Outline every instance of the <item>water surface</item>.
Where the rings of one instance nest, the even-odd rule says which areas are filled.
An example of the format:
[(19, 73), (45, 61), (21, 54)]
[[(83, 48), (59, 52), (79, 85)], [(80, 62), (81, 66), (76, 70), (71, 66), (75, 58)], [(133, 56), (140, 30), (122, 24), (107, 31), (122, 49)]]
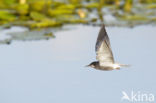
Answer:
[(155, 45), (156, 43), (156, 39), (155, 31), (156, 33), (156, 28), (149, 25), (145, 26), (140, 26), (133, 28), (128, 28), (108, 27), (106, 28), (111, 41), (111, 44), (116, 61), (122, 63), (131, 65), (131, 68), (124, 68), (120, 70), (112, 71), (101, 71), (90, 68), (83, 67), (86, 65), (95, 60), (95, 44), (98, 32), (100, 27), (85, 26), (81, 25), (76, 25), (78, 26), (73, 26), (71, 30), (65, 30), (55, 33), (56, 38), (50, 40), (28, 41), (14, 41), (9, 45), (0, 45), (0, 103), (107, 103), (121, 103), (122, 91), (130, 92), (131, 90), (138, 91), (146, 91), (151, 93), (156, 94), (156, 83), (154, 79), (156, 77), (155, 73), (156, 73), (155, 63), (156, 51)]

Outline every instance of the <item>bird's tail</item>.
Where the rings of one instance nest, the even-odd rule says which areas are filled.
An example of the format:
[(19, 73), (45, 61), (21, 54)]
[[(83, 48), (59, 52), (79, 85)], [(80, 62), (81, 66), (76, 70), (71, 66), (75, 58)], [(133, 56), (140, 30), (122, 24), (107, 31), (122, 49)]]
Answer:
[(125, 68), (130, 67), (130, 65), (124, 64), (119, 64), (121, 68), (122, 67), (127, 67)]

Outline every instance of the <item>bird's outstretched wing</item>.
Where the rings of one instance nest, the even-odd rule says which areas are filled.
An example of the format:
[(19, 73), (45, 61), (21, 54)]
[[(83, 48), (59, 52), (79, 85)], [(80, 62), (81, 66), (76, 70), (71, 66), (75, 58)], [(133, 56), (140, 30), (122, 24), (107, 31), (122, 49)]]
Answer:
[(104, 64), (109, 63), (114, 63), (113, 53), (112, 52), (110, 44), (109, 38), (105, 29), (105, 28), (104, 24), (103, 24), (100, 30), (97, 40), (96, 45), (96, 49), (95, 47), (97, 56), (96, 57), (97, 59), (100, 63), (101, 66), (104, 62)]

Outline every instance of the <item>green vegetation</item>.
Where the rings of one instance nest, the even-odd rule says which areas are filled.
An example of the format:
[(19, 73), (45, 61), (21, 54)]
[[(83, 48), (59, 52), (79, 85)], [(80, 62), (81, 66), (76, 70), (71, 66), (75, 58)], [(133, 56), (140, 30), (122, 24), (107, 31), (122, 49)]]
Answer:
[(2, 11), (1, 9), (0, 14), (0, 20), (3, 21), (10, 22), (15, 20), (16, 18), (17, 17), (8, 11)]
[[(156, 0), (139, 0), (136, 4), (136, 1), (134, 4), (134, 0), (0, 0), (0, 25), (6, 25), (6, 24), (11, 26), (14, 25), (25, 26), (31, 29), (42, 28), (52, 27), (56, 27), (61, 26), (65, 24), (79, 24), (77, 23), (86, 24), (96, 24), (97, 22), (95, 21), (100, 20), (102, 21), (100, 22), (105, 22), (105, 20), (104, 16), (108, 14), (112, 14), (115, 18), (121, 22), (122, 20), (123, 22), (130, 21), (135, 22), (140, 21), (144, 22), (145, 21), (154, 21), (156, 17), (155, 8), (156, 10)], [(110, 11), (104, 13), (103, 9), (105, 8), (109, 8), (108, 10)], [(92, 14), (94, 13), (95, 17), (90, 17), (90, 14)], [(142, 6), (137, 7), (137, 4), (142, 4)], [(141, 10), (143, 11), (138, 11)]]

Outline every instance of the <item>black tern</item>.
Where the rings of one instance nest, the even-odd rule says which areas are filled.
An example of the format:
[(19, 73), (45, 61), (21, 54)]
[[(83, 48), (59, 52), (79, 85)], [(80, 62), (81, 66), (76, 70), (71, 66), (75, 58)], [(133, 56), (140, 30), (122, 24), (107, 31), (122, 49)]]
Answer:
[(91, 63), (88, 65), (87, 66), (87, 67), (91, 67), (99, 70), (103, 70), (107, 71), (112, 70), (118, 70), (122, 67), (128, 67), (129, 65), (122, 64), (116, 63), (115, 63), (113, 55), (111, 48), (110, 41), (105, 28), (105, 27), (104, 23), (101, 28), (97, 39), (95, 48), (96, 54), (97, 55), (96, 58), (98, 61), (95, 61)]

